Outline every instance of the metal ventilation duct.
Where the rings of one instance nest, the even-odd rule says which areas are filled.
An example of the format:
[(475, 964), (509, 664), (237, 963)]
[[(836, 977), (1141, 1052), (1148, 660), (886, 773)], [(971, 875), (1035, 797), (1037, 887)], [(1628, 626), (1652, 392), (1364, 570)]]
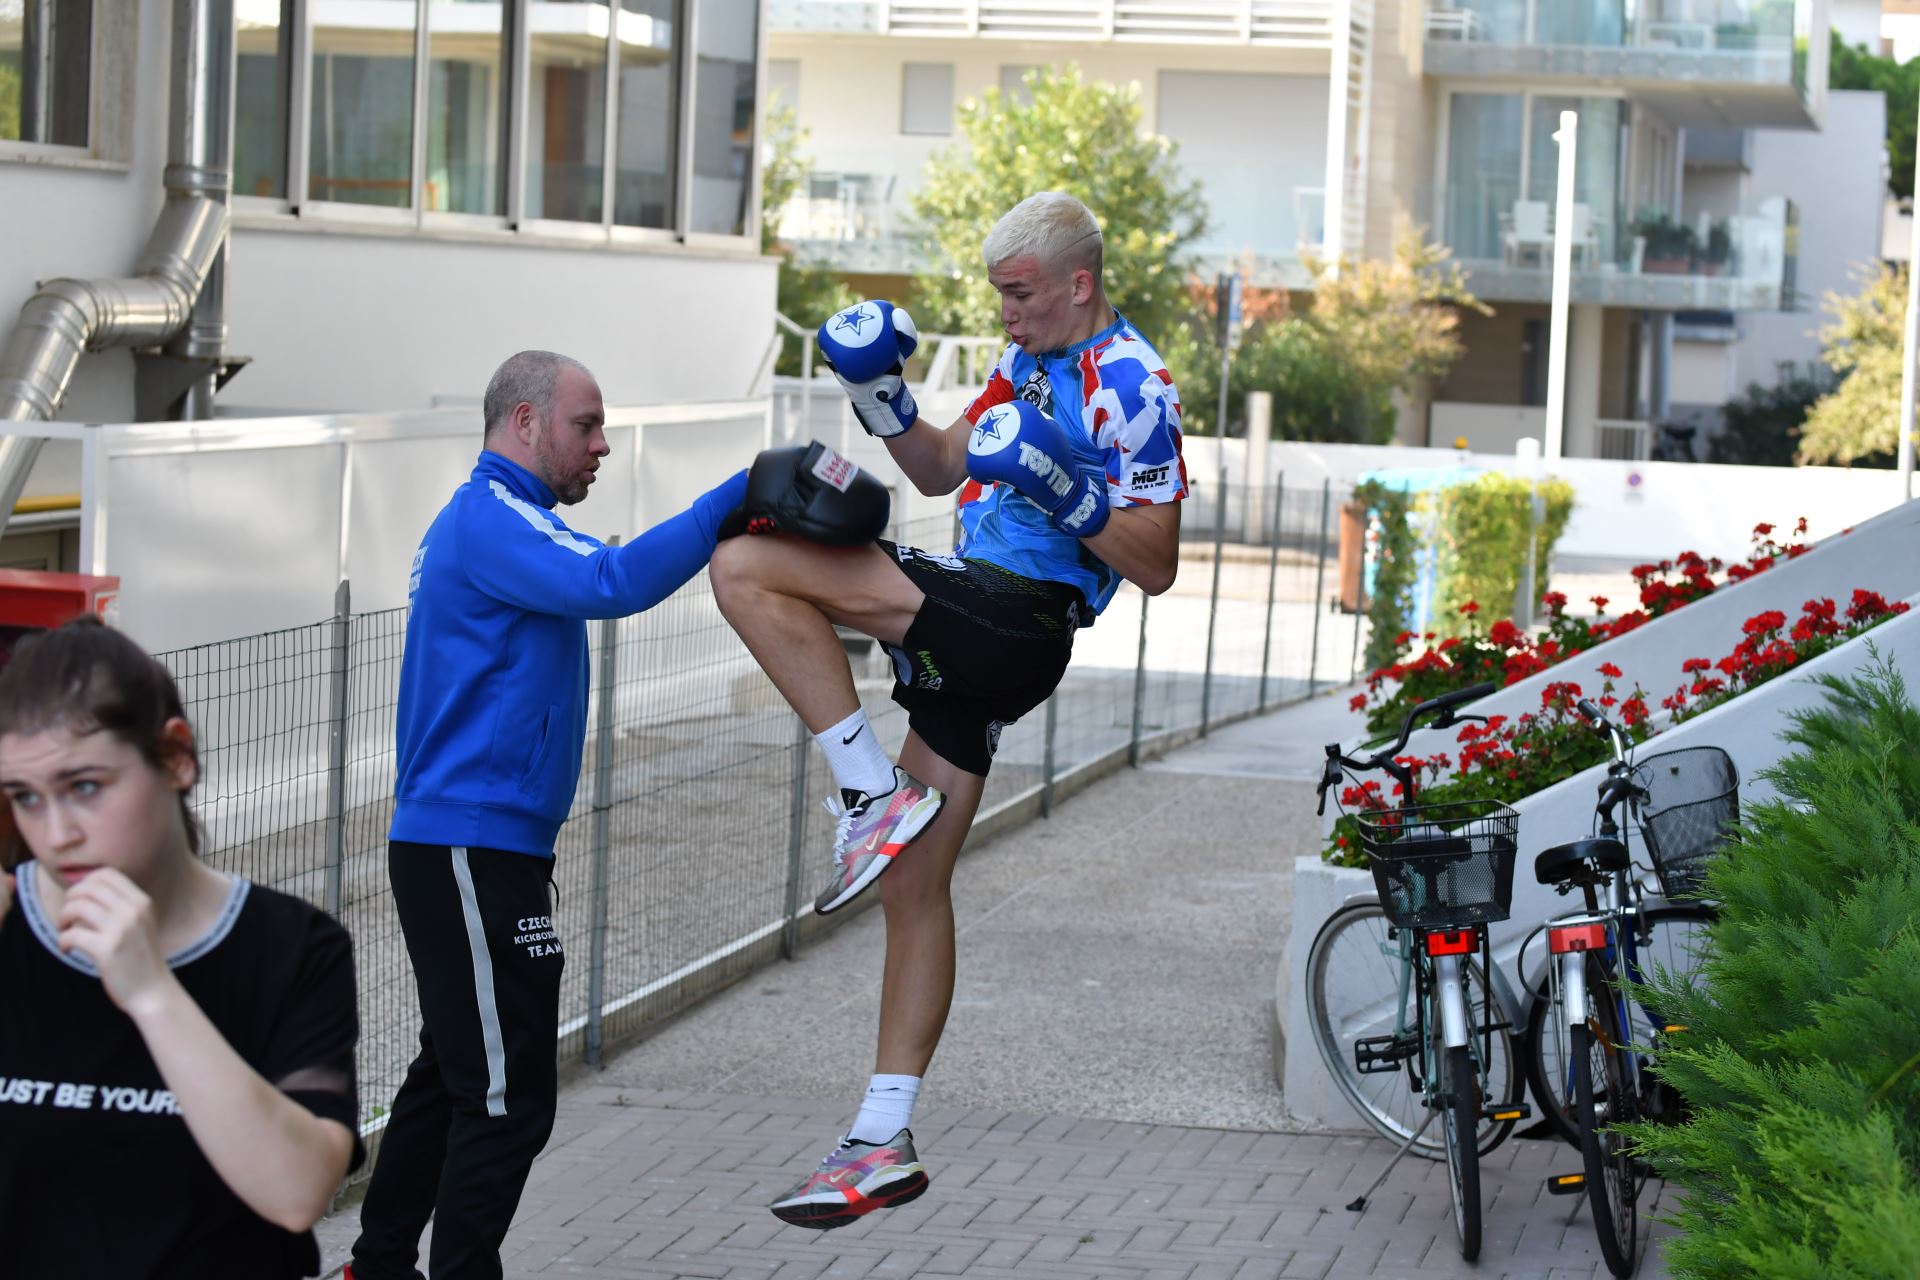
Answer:
[[(170, 353), (209, 363), (182, 401), (183, 418), (211, 417), (215, 362), (224, 348), (224, 275), (229, 217), (234, 64), (234, 0), (174, 0), (169, 145), (165, 204), (131, 278), (46, 280), (27, 302), (0, 355), (0, 420), (50, 419), (63, 401), (82, 352), (118, 346), (167, 348)], [(43, 442), (31, 436), (0, 436), (0, 521), (11, 515)]]

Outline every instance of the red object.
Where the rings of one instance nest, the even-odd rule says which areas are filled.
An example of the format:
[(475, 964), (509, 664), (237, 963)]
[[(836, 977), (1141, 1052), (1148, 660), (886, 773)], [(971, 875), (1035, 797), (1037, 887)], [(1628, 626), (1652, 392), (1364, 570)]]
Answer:
[(90, 613), (104, 618), (117, 598), (120, 582), (118, 577), (18, 570), (0, 570), (0, 626), (23, 628), (52, 628), (81, 615)]
[(75, 618), (90, 614), (110, 623), (113, 619), (120, 583), (118, 577), (49, 572), (0, 569), (0, 666), (9, 658), (14, 646), (25, 634), (57, 627)]
[(1470, 928), (1451, 932), (1431, 932), (1426, 935), (1425, 942), (1429, 956), (1437, 956), (1471, 954), (1477, 950), (1477, 930)]
[(1605, 926), (1601, 924), (1556, 927), (1549, 929), (1549, 950), (1553, 955), (1604, 949), (1607, 943)]

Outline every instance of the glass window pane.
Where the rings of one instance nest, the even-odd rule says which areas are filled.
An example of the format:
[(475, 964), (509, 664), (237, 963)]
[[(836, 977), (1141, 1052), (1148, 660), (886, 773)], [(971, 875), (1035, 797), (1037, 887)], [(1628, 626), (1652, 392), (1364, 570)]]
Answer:
[(1572, 110), (1578, 113), (1574, 184), (1575, 252), (1580, 263), (1614, 261), (1616, 238), (1620, 230), (1619, 209), (1621, 202), (1621, 104), (1618, 99), (1547, 97), (1533, 98), (1528, 185), (1530, 199), (1551, 204), (1557, 199), (1558, 146), (1553, 137), (1558, 128), (1560, 111)]
[(529, 5), (531, 30), (531, 75), (528, 136), (527, 211), (530, 217), (599, 223), (602, 218), (609, 6), (599, 3), (537, 2)]
[(500, 157), (506, 117), (504, 7), (498, 0), (433, 0), (428, 10), (430, 67), (426, 167), (422, 193), (424, 210), (499, 216), (504, 213), (504, 185)]
[(79, 147), (89, 146), (89, 121), (92, 0), (0, 0), (0, 139)]
[(234, 194), (282, 198), (286, 196), (286, 153), (291, 57), (291, 28), (284, 5), (268, 2), (237, 6), (236, 104), (234, 130)]
[(954, 94), (954, 67), (948, 63), (908, 63), (903, 64), (901, 133), (944, 136), (952, 133)]
[(1519, 95), (1456, 94), (1451, 101), (1446, 180), (1446, 239), (1459, 257), (1467, 259), (1538, 258), (1545, 227), (1545, 211), (1519, 208), (1523, 98)]
[(614, 220), (616, 224), (667, 229), (674, 225), (679, 90), (678, 59), (681, 29), (677, 0), (623, 0), (619, 28), (620, 73), (616, 143), (617, 165)]
[(756, 83), (758, 0), (701, 0), (695, 104), (691, 231), (745, 235), (757, 117)]
[(414, 45), (418, 10), (416, 0), (359, 0), (351, 5), (315, 4), (311, 93), (309, 189), (313, 199), (403, 208), (411, 207), (411, 165), (413, 126)]

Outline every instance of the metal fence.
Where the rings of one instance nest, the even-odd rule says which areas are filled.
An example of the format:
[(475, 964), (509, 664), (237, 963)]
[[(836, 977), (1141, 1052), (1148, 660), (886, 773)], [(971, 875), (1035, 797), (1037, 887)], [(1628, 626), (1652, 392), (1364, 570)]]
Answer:
[[(807, 734), (720, 616), (705, 575), (646, 614), (591, 625), (593, 707), (580, 788), (556, 850), (557, 927), (568, 951), (557, 1052), (596, 1063), (607, 1046), (797, 947), (850, 912), (821, 921), (808, 908), (829, 861), (832, 820), (819, 806), (832, 783)], [(362, 1024), (359, 1064), (364, 1129), (376, 1130), (415, 1050), (418, 998), (384, 870), (394, 771), (394, 720), (406, 611), (352, 614), (343, 583), (335, 616), (311, 626), (159, 654), (176, 678), (203, 745), (204, 778), (196, 799), (212, 864), (309, 900), (343, 920), (354, 938)], [(1006, 823), (1044, 812), (1065, 791), (1222, 724), (1352, 677), (1364, 638), (1362, 618), (1333, 608), (1337, 509), (1347, 496), (1323, 485), (1300, 491), (1199, 486), (1183, 511), (1182, 568), (1174, 588), (1150, 601), (1129, 583), (1076, 643), (1071, 667), (1052, 699), (1005, 733), (982, 803), (981, 823)], [(857, 687), (880, 738), (896, 750), (908, 727), (889, 697), (892, 667), (878, 647), (847, 638)], [(931, 549), (951, 546), (950, 518), (898, 530), (901, 540)]]

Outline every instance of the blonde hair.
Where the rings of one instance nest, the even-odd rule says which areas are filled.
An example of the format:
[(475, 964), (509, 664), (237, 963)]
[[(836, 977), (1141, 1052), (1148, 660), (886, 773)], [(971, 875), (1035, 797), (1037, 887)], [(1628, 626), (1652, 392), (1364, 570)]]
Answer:
[(1023, 200), (999, 219), (989, 234), (982, 249), (985, 263), (990, 270), (1016, 257), (1032, 254), (1045, 267), (1068, 270), (1088, 269), (1099, 282), (1103, 265), (1103, 236), (1094, 214), (1078, 199), (1062, 192), (1042, 191)]

